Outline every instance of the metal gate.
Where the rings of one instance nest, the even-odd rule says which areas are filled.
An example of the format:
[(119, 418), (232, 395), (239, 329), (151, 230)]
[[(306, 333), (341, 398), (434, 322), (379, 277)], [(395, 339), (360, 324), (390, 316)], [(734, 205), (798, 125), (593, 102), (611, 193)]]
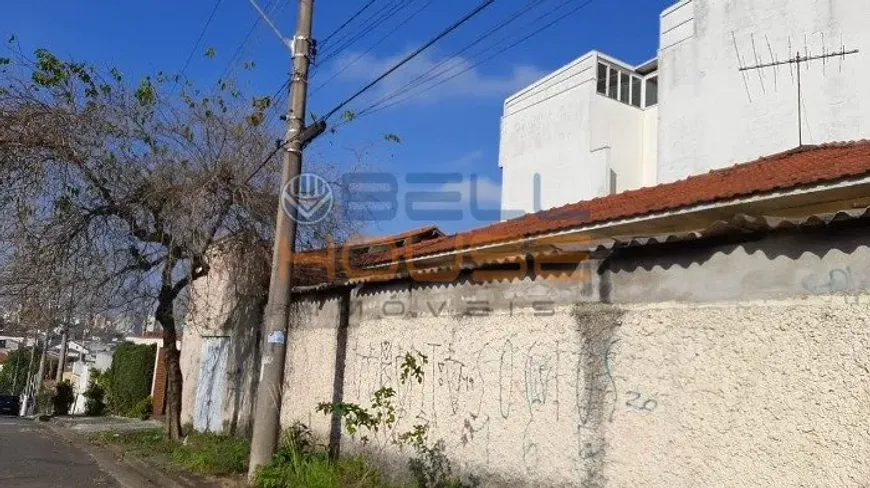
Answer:
[(208, 431), (218, 433), (223, 429), (223, 414), (222, 409), (226, 386), (226, 374), (229, 338), (225, 337), (204, 337), (202, 347), (199, 380), (197, 388), (194, 412), (194, 428), (198, 431), (204, 432)]

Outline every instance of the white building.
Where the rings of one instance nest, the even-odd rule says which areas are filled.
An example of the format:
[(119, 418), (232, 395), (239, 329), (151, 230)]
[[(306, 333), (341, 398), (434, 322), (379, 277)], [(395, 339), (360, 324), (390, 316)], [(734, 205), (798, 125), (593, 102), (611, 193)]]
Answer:
[[(712, 0), (683, 0), (661, 14), (658, 57), (637, 67), (593, 51), (506, 99), (502, 120), (499, 164), (503, 171), (502, 210), (531, 212), (612, 193), (669, 182), (799, 146), (799, 126), (803, 145), (870, 137), (870, 93), (864, 81), (870, 73), (870, 10), (862, 0), (774, 0), (747, 2)], [(750, 71), (741, 68), (789, 60), (797, 57), (823, 57), (801, 64), (801, 125), (798, 124), (797, 66), (789, 63)], [(854, 52), (843, 56), (825, 57), (840, 51)]]

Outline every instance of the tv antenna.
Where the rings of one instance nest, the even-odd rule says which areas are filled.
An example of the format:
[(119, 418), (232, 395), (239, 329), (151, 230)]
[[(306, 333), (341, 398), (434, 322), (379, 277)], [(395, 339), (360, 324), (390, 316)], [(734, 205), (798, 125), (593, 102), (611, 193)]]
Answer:
[(797, 103), (798, 125), (798, 133), (799, 147), (803, 145), (802, 136), (802, 94), (801, 65), (820, 60), (824, 61), (830, 58), (840, 57), (842, 61), (847, 55), (858, 54), (858, 49), (846, 50), (844, 46), (839, 51), (817, 55), (811, 55), (808, 53), (803, 56), (799, 50), (794, 57), (785, 60), (781, 60), (750, 66), (740, 67), (739, 71), (757, 70), (785, 65), (796, 65), (797, 69)]

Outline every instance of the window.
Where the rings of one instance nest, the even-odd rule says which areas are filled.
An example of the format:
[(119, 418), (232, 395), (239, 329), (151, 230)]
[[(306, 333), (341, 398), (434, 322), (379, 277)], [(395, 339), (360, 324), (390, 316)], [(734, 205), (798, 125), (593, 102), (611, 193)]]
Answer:
[(608, 65), (599, 62), (598, 66), (597, 85), (597, 92), (606, 95), (607, 91), (607, 81)]
[(613, 99), (617, 99), (618, 95), (619, 79), (619, 72), (615, 68), (611, 67), (609, 68), (608, 87), (608, 91), (607, 95)]
[(649, 107), (658, 104), (658, 82), (657, 77), (651, 77), (646, 80), (646, 92), (645, 107)]
[(641, 103), (642, 87), (643, 87), (642, 80), (636, 76), (631, 76), (631, 99), (630, 104), (636, 107), (641, 107)]
[[(610, 98), (635, 107), (641, 108), (644, 104), (644, 89), (648, 81), (631, 71), (625, 71), (616, 66), (604, 61), (599, 61), (597, 67), (597, 92)], [(647, 103), (646, 106), (652, 105), (657, 102), (657, 92), (656, 92), (652, 103)]]
[(626, 103), (629, 103), (630, 95), (630, 76), (626, 73), (620, 71), (620, 92), (619, 101)]
[(609, 186), (610, 194), (616, 194), (617, 192), (617, 174), (613, 169), (609, 170)]

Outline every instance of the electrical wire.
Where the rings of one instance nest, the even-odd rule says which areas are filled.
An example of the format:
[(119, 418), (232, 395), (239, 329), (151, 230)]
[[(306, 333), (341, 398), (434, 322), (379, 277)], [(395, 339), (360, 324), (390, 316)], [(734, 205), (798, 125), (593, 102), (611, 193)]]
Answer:
[(370, 0), (356, 12), (348, 19), (324, 38), (321, 44), (325, 44), (333, 37), (357, 18), (366, 10), (377, 0)]
[[(511, 15), (510, 17), (498, 25), (494, 27), (467, 45), (462, 49), (443, 59), (425, 72), (419, 75), (398, 89), (392, 94), (381, 99), (375, 104), (382, 104), (398, 96), (439, 76), (452, 70), (457, 63), (462, 63), (459, 57), (470, 49), (512, 23), (533, 8), (538, 6), (545, 2), (531, 2), (530, 4)], [(430, 77), (428, 76), (446, 64), (450, 64), (452, 61), (454, 65), (439, 71)]]
[[(467, 72), (476, 67), (497, 57), (520, 44), (537, 35), (585, 7), (586, 7), (596, 0), (587, 0), (576, 7), (566, 12), (560, 16), (523, 37), (490, 55), (467, 66), (462, 70), (427, 87), (415, 93), (404, 93), (402, 98), (387, 104), (383, 104), (383, 101), (377, 102), (360, 111), (356, 116), (361, 116), (367, 114), (372, 114), (387, 109), (404, 102), (414, 97), (419, 96)], [(538, 18), (538, 20), (555, 12), (571, 2), (573, 0), (567, 0), (547, 14)], [(398, 96), (397, 93), (392, 96)]]
[(363, 22), (363, 24), (357, 31), (346, 34), (333, 43), (339, 45), (331, 50), (327, 49), (319, 55), (321, 59), (318, 63), (321, 64), (333, 59), (346, 50), (366, 35), (374, 31), (401, 10), (408, 5), (401, 0), (391, 0)]
[[(418, 15), (424, 10), (433, 4), (435, 0), (429, 0), (421, 7), (413, 12), (391, 30), (383, 36), (374, 44), (358, 55), (352, 60), (346, 64), (340, 69), (335, 71), (331, 77), (313, 89), (311, 95), (316, 93), (343, 73), (352, 66), (361, 60), (366, 55)], [(407, 4), (413, 3), (413, 0)]]
[[(222, 0), (216, 0), (215, 4), (209, 16), (189, 54), (179, 74), (179, 78), (183, 78), (184, 74), (204, 37), (207, 30), (214, 18), (216, 13), (222, 2)], [(176, 84), (177, 86), (177, 79)]]
[[(467, 22), (496, 1), (494, 0), (485, 0), (470, 12), (454, 23), (443, 30), (433, 38), (405, 57), (379, 76), (329, 111), (326, 115), (320, 118), (316, 123), (323, 123), (337, 113), (351, 102), (420, 54), (440, 40)], [(251, 174), (246, 181), (253, 179), (269, 162), (274, 155), (288, 144), (296, 140), (300, 136), (297, 134), (292, 137), (278, 144)]]
[[(234, 64), (238, 59), (242, 52), (245, 46), (252, 36), (262, 19), (258, 16), (249, 29), (222, 72), (219, 78), (220, 81), (225, 81), (227, 76), (231, 74), (234, 68)], [(283, 0), (274, 0), (267, 6), (266, 10), (273, 15), (276, 11), (280, 11)]]
[(434, 44), (470, 20), (482, 11), (494, 3), (495, 0), (486, 0), (470, 12), (450, 26), (445, 29), (429, 41), (405, 57), (389, 69), (349, 97), (327, 113), (321, 120), (327, 120), (358, 97), (373, 87), (426, 50)]
[[(545, 30), (564, 18), (589, 4), (594, 0), (589, 1), (566, 13), (562, 16), (488, 56), (466, 66), (461, 70), (429, 86), (415, 92), (396, 92), (360, 111), (360, 115), (375, 113), (393, 107), (414, 97), (422, 95), (446, 83), (484, 63), (489, 61)], [(534, 19), (528, 26), (533, 25), (555, 13), (572, 2), (572, 0), (566, 0), (557, 6)], [(476, 54), (481, 55), (496, 49), (503, 39)], [(457, 66), (438, 74), (440, 75), (449, 72)], [(434, 81), (435, 77), (427, 81)], [(388, 103), (391, 99), (396, 101)]]

